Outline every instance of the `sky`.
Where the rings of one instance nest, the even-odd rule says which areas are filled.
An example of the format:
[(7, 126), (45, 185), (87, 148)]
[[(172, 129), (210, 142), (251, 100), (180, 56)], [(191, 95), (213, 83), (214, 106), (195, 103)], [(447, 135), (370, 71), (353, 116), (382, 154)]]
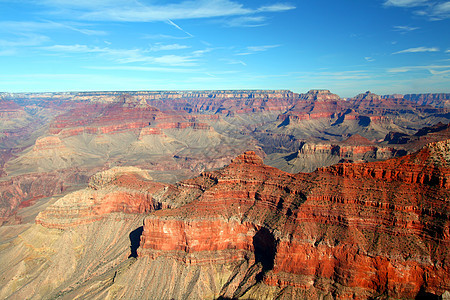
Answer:
[(351, 97), (368, 90), (378, 94), (409, 93), (450, 92), (450, 1), (430, 0), (301, 0), (294, 1), (238, 0), (138, 0), (0, 0), (0, 92), (50, 92), (79, 91), (267, 89), (286, 89), (300, 93), (313, 89), (328, 89), (342, 97)]

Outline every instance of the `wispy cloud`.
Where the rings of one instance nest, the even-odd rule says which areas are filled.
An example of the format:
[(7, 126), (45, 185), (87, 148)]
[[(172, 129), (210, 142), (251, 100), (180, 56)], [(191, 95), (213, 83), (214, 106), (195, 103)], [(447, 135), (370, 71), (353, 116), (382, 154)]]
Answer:
[(265, 16), (244, 16), (240, 17), (234, 18), (225, 22), (225, 26), (230, 27), (259, 27), (267, 25)]
[(371, 78), (370, 74), (366, 71), (362, 70), (356, 70), (352, 71), (331, 72), (319, 72), (315, 74), (309, 76), (315, 76), (330, 80), (330, 79), (335, 80), (358, 80)]
[(448, 1), (446, 2), (440, 3), (433, 6), (431, 8), (428, 12), (428, 14), (432, 20), (439, 20), (446, 19), (450, 18), (450, 1)]
[(84, 24), (84, 27), (80, 26), (73, 25), (61, 23), (57, 23), (49, 21), (47, 21), (51, 24), (55, 25), (55, 28), (59, 28), (72, 30), (73, 31), (78, 32), (85, 35), (105, 35), (108, 34), (104, 31), (85, 28), (86, 24)]
[(171, 25), (177, 29), (181, 31), (190, 37), (193, 37), (193, 35), (186, 31), (178, 25), (174, 23), (174, 22), (169, 19), (168, 18), (166, 22)]
[(167, 51), (180, 50), (190, 48), (190, 46), (177, 44), (166, 44), (168, 45), (160, 44), (155, 44), (150, 47), (150, 51)]
[(146, 54), (151, 50), (135, 49), (114, 49), (106, 47), (90, 47), (86, 45), (77, 45), (55, 45), (47, 47), (42, 47), (42, 49), (51, 52), (60, 53), (64, 55), (71, 54), (75, 54), (92, 53), (100, 55), (118, 63), (124, 64), (133, 63), (138, 63), (155, 64), (173, 66), (193, 66), (197, 65), (197, 60), (194, 56), (184, 55), (174, 55), (152, 56)]
[(221, 59), (221, 60), (226, 62), (227, 64), (234, 65), (238, 65), (238, 64), (243, 66), (247, 66), (247, 65), (244, 61), (240, 60), (228, 59)]
[(42, 31), (55, 30), (62, 30), (67, 29), (71, 31), (78, 32), (85, 35), (104, 35), (108, 34), (105, 31), (90, 29), (91, 25), (75, 22), (63, 23), (46, 20), (44, 21), (4, 21), (0, 22), (0, 30), (9, 32), (14, 34), (42, 32)]
[(141, 37), (144, 39), (153, 39), (157, 40), (166, 39), (171, 40), (169, 39), (178, 40), (183, 40), (191, 38), (191, 36), (178, 36), (162, 34), (146, 34)]
[(241, 56), (254, 54), (259, 52), (263, 52), (268, 50), (274, 48), (280, 47), (282, 45), (262, 45), (260, 46), (250, 46), (246, 47), (245, 51), (237, 53), (237, 55), (241, 55)]
[(8, 48), (32, 46), (37, 46), (41, 45), (50, 40), (50, 38), (44, 35), (37, 34), (31, 33), (22, 33), (24, 34), (20, 34), (17, 38), (9, 40), (1, 39), (0, 42), (0, 47), (4, 47)]
[(292, 10), (296, 8), (296, 7), (290, 4), (282, 3), (278, 3), (267, 6), (263, 6), (257, 9), (258, 12), (278, 12)]
[(439, 48), (434, 47), (428, 48), (430, 47), (417, 47), (415, 48), (411, 48), (399, 51), (392, 53), (393, 54), (411, 53), (432, 52), (438, 52), (439, 50)]
[(390, 6), (405, 7), (414, 7), (426, 5), (428, 2), (428, 0), (388, 0), (384, 2), (385, 7), (386, 6)]
[(207, 53), (211, 52), (212, 50), (213, 52), (213, 48), (206, 48), (208, 49), (197, 50), (192, 52), (192, 55), (196, 57), (200, 57)]
[(423, 66), (407, 66), (392, 68), (387, 69), (387, 72), (392, 73), (402, 73), (421, 70), (426, 70), (430, 72), (431, 74), (435, 74), (443, 71), (438, 71), (436, 70), (450, 69), (450, 65), (425, 65)]
[(259, 52), (266, 51), (270, 49), (280, 47), (280, 45), (266, 45), (262, 46), (253, 46), (247, 47), (248, 50), (254, 52)]
[(371, 57), (364, 57), (365, 60), (369, 62), (371, 62), (375, 61), (375, 59)]
[(197, 65), (196, 61), (197, 60), (189, 56), (171, 55), (165, 55), (163, 56), (155, 57), (151, 58), (151, 62), (159, 64), (175, 66), (193, 66)]
[(399, 32), (403, 34), (419, 29), (419, 27), (405, 26), (393, 26), (394, 30), (395, 31)]
[(205, 18), (220, 17), (236, 15), (242, 15), (252, 13), (251, 9), (246, 8), (241, 4), (227, 0), (199, 0), (195, 1), (190, 0), (181, 2), (162, 5), (134, 5), (120, 5), (100, 10), (94, 9), (90, 9), (79, 17), (83, 19), (92, 20), (115, 21), (144, 22), (158, 21)]
[(414, 9), (414, 14), (421, 16), (427, 17), (433, 21), (441, 20), (450, 18), (450, 1), (446, 1), (416, 0), (388, 0), (384, 2), (384, 5), (388, 7), (390, 6), (397, 7), (410, 8)]
[(16, 55), (16, 50), (10, 49), (6, 49), (8, 50), (0, 50), (0, 56), (11, 56)]
[(138, 66), (118, 65), (116, 66), (90, 66), (84, 67), (85, 69), (100, 70), (109, 70), (130, 71), (152, 72), (157, 72), (178, 73), (191, 73), (195, 71), (194, 69), (190, 68), (178, 68), (160, 67)]
[(76, 44), (74, 45), (55, 45), (41, 48), (48, 51), (58, 52), (71, 53), (92, 53), (99, 52), (99, 53), (103, 52), (107, 52), (110, 48), (90, 47), (83, 45)]
[(153, 1), (149, 1), (145, 2), (141, 1), (111, 0), (97, 0), (95, 1), (83, 0), (74, 1), (70, 0), (42, 0), (40, 4), (45, 5), (51, 9), (53, 14), (59, 14), (74, 19), (101, 21), (145, 22), (190, 19), (222, 17), (241, 16), (262, 13), (273, 13), (282, 12), (295, 9), (294, 5), (282, 2), (253, 8), (246, 7), (242, 4), (234, 0), (185, 0), (174, 3), (158, 4)]

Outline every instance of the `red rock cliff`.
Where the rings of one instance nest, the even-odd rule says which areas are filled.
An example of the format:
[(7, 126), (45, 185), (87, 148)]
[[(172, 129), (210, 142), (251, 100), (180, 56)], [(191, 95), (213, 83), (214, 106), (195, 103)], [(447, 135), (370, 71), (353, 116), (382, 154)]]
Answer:
[[(198, 196), (179, 208), (154, 212), (145, 220), (139, 256), (170, 257), (188, 264), (219, 263), (227, 258), (231, 260), (246, 260), (259, 266), (246, 293), (253, 296), (271, 286), (286, 287), (298, 294), (308, 291), (316, 295), (331, 293), (340, 299), (363, 299), (379, 296), (399, 298), (412, 298), (424, 291), (438, 295), (450, 289), (450, 247), (449, 189), (446, 181), (449, 173), (448, 158), (449, 141), (429, 145), (426, 149), (413, 155), (383, 163), (361, 164), (343, 164), (319, 170), (311, 174), (289, 174), (267, 166), (252, 151), (241, 155), (225, 168), (182, 183), (178, 188), (198, 191)], [(237, 290), (226, 295), (234, 297), (241, 296), (245, 293)], [(412, 173), (417, 172), (417, 179), (425, 176), (428, 180), (413, 179)], [(388, 170), (377, 176), (377, 168)]]

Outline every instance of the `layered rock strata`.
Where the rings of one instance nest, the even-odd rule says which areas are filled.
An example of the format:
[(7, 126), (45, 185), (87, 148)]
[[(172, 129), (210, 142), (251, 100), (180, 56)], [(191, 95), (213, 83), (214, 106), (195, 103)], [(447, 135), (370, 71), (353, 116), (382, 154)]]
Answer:
[(158, 201), (169, 188), (169, 186), (159, 183), (153, 182), (147, 172), (134, 167), (114, 167), (116, 168), (101, 172), (91, 177), (87, 188), (67, 195), (60, 199), (54, 204), (43, 211), (36, 217), (36, 223), (44, 226), (48, 228), (55, 228), (62, 229), (97, 221), (114, 212), (121, 212), (135, 214), (141, 214), (148, 213), (156, 209), (167, 208), (171, 206), (162, 201)]
[[(281, 298), (289, 296), (282, 291), (294, 291), (298, 295), (307, 292), (317, 296), (330, 294), (339, 299), (363, 299), (380, 295), (397, 298), (413, 298), (423, 290), (438, 295), (449, 289), (450, 268), (447, 262), (449, 258), (450, 227), (448, 178), (450, 174), (448, 153), (449, 141), (431, 145), (419, 153), (400, 160), (363, 164), (343, 164), (319, 170), (309, 175), (300, 173), (292, 175), (264, 165), (254, 153), (247, 153), (237, 158), (223, 170), (207, 173), (184, 184), (204, 190), (198, 199), (176, 209), (158, 211), (145, 219), (139, 255), (156, 259), (161, 256), (188, 264), (205, 264), (244, 260), (260, 266), (247, 290), (227, 290), (227, 297), (255, 297), (276, 287)], [(377, 169), (387, 171), (378, 174)]]

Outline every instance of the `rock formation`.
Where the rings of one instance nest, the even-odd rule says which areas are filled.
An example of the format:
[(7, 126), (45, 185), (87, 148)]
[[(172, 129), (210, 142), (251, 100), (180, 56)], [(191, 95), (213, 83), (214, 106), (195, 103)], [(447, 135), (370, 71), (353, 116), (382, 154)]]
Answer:
[(220, 171), (204, 174), (198, 180), (203, 183), (212, 180), (216, 183), (208, 188), (199, 199), (177, 209), (158, 211), (145, 219), (140, 254), (155, 259), (162, 255), (187, 264), (217, 263), (223, 260), (248, 260), (261, 266), (248, 273), (251, 288), (245, 291), (236, 289), (223, 296), (230, 297), (257, 297), (258, 293), (277, 290), (278, 296), (285, 297), (284, 291), (298, 295), (317, 296), (331, 294), (337, 298), (366, 298), (381, 295), (397, 298), (413, 298), (423, 289), (434, 294), (441, 294), (448, 289), (449, 266), (445, 262), (449, 257), (448, 245), (450, 241), (448, 207), (449, 158), (448, 153), (449, 141), (432, 144), (417, 154), (398, 160), (365, 164), (342, 164), (320, 170), (310, 175), (303, 174), (291, 175), (263, 165), (261, 160), (252, 153), (247, 153), (234, 160), (231, 165)]
[(404, 98), (408, 100), (413, 101), (421, 105), (431, 105), (437, 107), (449, 108), (450, 106), (450, 95), (445, 93), (440, 93), (432, 94), (434, 93), (431, 93), (427, 94), (407, 94), (403, 96)]
[(104, 216), (113, 212), (136, 213), (145, 214), (157, 209), (170, 207), (170, 205), (158, 201), (162, 194), (167, 191), (168, 186), (160, 183), (153, 182), (147, 172), (134, 167), (116, 167), (111, 169), (97, 174), (91, 177), (87, 188), (67, 195), (60, 199), (50, 207), (40, 213), (36, 218), (36, 223), (40, 224), (48, 228), (55, 228), (62, 229), (82, 224), (90, 223), (102, 219)]
[[(450, 139), (429, 144), (420, 151), (410, 155), (381, 162), (342, 164), (322, 168), (312, 173), (290, 174), (264, 164), (262, 159), (253, 152), (247, 152), (237, 157), (226, 167), (216, 171), (206, 172), (195, 178), (169, 185), (153, 182), (146, 171), (135, 168), (113, 168), (91, 177), (88, 188), (61, 198), (38, 215), (35, 222), (42, 225), (41, 234), (53, 228), (62, 229), (53, 243), (73, 232), (91, 232), (101, 226), (110, 226), (119, 220), (127, 229), (135, 223), (135, 215), (145, 217), (142, 229), (130, 233), (131, 251), (123, 245), (118, 256), (104, 256), (111, 269), (102, 269), (87, 249), (80, 252), (73, 269), (58, 286), (54, 286), (48, 291), (55, 297), (109, 297), (135, 299), (139, 298), (212, 297), (255, 299), (264, 297), (285, 299), (330, 297), (338, 299), (399, 298), (411, 299), (420, 296), (439, 296), (450, 290), (450, 218), (449, 214), (450, 178)], [(92, 265), (85, 272), (84, 279), (76, 283), (77, 266)], [(11, 287), (10, 283), (0, 290), (0, 295), (10, 295)], [(105, 240), (101, 238), (90, 246), (96, 250)], [(40, 279), (38, 275), (35, 280), (28, 280), (26, 287), (30, 288)], [(57, 265), (49, 262), (46, 268), (50, 271)], [(38, 230), (38, 224), (28, 230)], [(13, 243), (4, 249), (14, 249)]]

